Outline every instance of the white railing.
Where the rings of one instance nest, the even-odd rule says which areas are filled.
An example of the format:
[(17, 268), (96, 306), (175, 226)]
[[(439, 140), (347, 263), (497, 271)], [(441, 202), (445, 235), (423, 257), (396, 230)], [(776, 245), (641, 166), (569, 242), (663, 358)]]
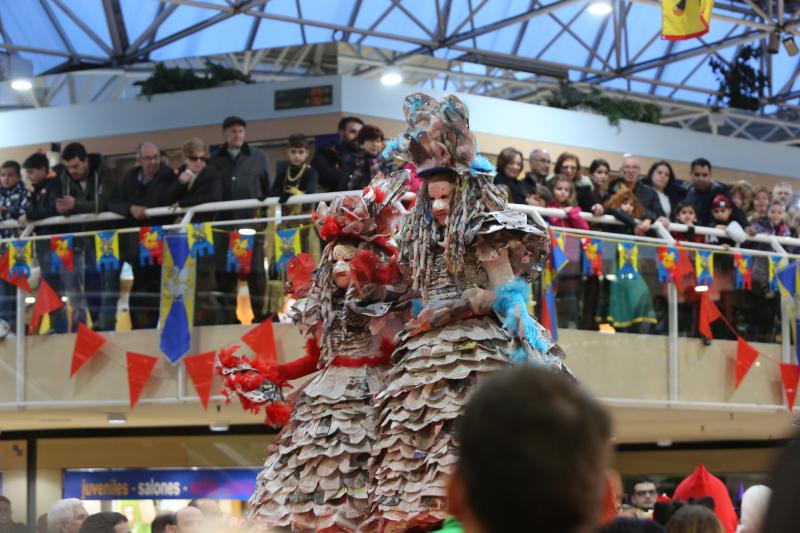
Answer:
[[(182, 216), (178, 223), (162, 226), (166, 229), (185, 229), (198, 213), (275, 207), (275, 216), (269, 217), (209, 222), (215, 226), (250, 224), (257, 222), (282, 222), (292, 220), (309, 220), (311, 215), (282, 216), (282, 206), (314, 204), (323, 201), (328, 202), (341, 195), (358, 195), (361, 191), (334, 192), (292, 196), (283, 205), (274, 197), (260, 201), (255, 199), (208, 203), (188, 208), (159, 207), (146, 209), (147, 217)], [(17, 290), (16, 379), (16, 403), (0, 404), (0, 408), (45, 407), (83, 407), (87, 402), (25, 401), (25, 312), (24, 292)], [(34, 235), (36, 228), (57, 225), (76, 225), (96, 222), (130, 220), (113, 213), (101, 213), (53, 217), (33, 222), (23, 227), (13, 221), (0, 222), (0, 228), (21, 228), (21, 237), (0, 239), (0, 244), (21, 238), (34, 240), (50, 238), (59, 234)], [(637, 242), (650, 245), (673, 246), (677, 244), (669, 232), (686, 232), (686, 225), (672, 223), (665, 227), (656, 221), (651, 226), (657, 237), (628, 235), (591, 230), (559, 228), (567, 233), (618, 241)], [(800, 258), (800, 255), (787, 253), (785, 247), (800, 247), (800, 239), (758, 235), (747, 237), (745, 241), (769, 245), (773, 252), (700, 243), (680, 242), (680, 247), (739, 252), (752, 255)], [(671, 283), (668, 290), (669, 313), (668, 355), (669, 383), (669, 402), (676, 405), (684, 403), (678, 399), (678, 341), (677, 290)], [(547, 217), (568, 218), (564, 209), (543, 208), (510, 203), (508, 208), (528, 213), (540, 224), (547, 226)], [(152, 399), (142, 399), (140, 403), (182, 403), (195, 397), (185, 396), (182, 385), (185, 371), (180, 365), (178, 378), (179, 386), (175, 397)], [(786, 362), (791, 361), (791, 352), (788, 317), (782, 305), (782, 359)], [(580, 217), (591, 223), (621, 225), (620, 221), (610, 215), (596, 216), (583, 212)], [(721, 229), (698, 226), (694, 230), (700, 235), (727, 238), (728, 234)], [(64, 235), (91, 235), (97, 231), (69, 232)], [(134, 227), (116, 229), (121, 233), (139, 231)], [(107, 405), (123, 405), (124, 401), (108, 401)], [(783, 408), (777, 405), (762, 406), (768, 409)], [(91, 405), (106, 405), (102, 402), (92, 401)], [(714, 405), (720, 409), (729, 404)]]

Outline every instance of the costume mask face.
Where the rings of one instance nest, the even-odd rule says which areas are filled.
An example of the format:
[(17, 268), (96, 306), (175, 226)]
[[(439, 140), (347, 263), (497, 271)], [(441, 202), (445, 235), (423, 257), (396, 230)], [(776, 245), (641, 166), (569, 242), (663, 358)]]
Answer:
[(348, 245), (336, 245), (332, 253), (334, 264), (332, 271), (332, 275), (335, 286), (341, 289), (345, 289), (350, 285), (351, 281), (350, 262), (356, 251), (355, 247)]
[(455, 189), (455, 184), (451, 182), (443, 180), (438, 180), (427, 183), (429, 197), (431, 204), (431, 211), (434, 218), (440, 226), (444, 226), (448, 215), (450, 211), (452, 197)]

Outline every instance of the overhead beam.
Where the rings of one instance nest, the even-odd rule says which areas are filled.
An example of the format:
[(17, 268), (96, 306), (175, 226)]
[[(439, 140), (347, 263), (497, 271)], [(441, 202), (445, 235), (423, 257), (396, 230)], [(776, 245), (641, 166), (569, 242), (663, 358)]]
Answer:
[(164, 21), (178, 8), (177, 4), (166, 5), (160, 2), (158, 12), (151, 23), (133, 43), (126, 49), (126, 55), (130, 54), (141, 47), (144, 43), (155, 36), (159, 28)]
[(52, 8), (46, 0), (38, 0), (45, 13), (59, 36), (60, 39), (73, 57), (78, 55), (71, 41), (68, 37), (58, 17), (53, 12)]
[(130, 45), (122, 11), (120, 4), (120, 0), (103, 0), (103, 6), (114, 53), (113, 55), (117, 57), (122, 57)]
[(101, 38), (79, 17), (61, 0), (49, 0), (56, 4), (84, 33), (98, 45), (109, 57), (113, 56), (113, 51), (105, 42), (102, 38)]

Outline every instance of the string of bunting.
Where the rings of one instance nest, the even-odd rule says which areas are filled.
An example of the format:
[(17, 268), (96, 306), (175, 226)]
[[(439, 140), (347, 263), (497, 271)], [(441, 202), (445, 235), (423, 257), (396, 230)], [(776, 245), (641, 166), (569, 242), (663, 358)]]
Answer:
[[(79, 324), (70, 365), (70, 379), (74, 378), (83, 367), (105, 347), (112, 347), (126, 354), (126, 367), (128, 378), (130, 408), (135, 407), (156, 366), (163, 358), (155, 356), (128, 351), (109, 339), (82, 324)], [(182, 361), (204, 408), (207, 410), (214, 376), (214, 364), (217, 350), (181, 357)], [(277, 354), (271, 317), (270, 317), (243, 335), (240, 340), (250, 347), (259, 359), (271, 364), (277, 363)], [(228, 342), (223, 348), (233, 344)]]

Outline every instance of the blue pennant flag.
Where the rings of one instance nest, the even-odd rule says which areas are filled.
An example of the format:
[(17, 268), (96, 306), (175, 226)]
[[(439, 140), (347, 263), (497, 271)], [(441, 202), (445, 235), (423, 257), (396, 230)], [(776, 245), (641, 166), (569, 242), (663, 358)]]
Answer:
[(777, 276), (776, 276), (782, 293), (789, 299), (793, 300), (797, 291), (797, 261), (791, 261), (788, 266), (777, 271)]
[(161, 297), (161, 324), (160, 349), (174, 365), (190, 350), (191, 340), (191, 327), (193, 320), (195, 289), (195, 270), (196, 260), (189, 252), (187, 233), (170, 233), (165, 234), (164, 242)]

